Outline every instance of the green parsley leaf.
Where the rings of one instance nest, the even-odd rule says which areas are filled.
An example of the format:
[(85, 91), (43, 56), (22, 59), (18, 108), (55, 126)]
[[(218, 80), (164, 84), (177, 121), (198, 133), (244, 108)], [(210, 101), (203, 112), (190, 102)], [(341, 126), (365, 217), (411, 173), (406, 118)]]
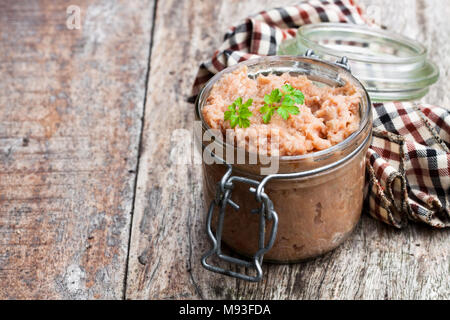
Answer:
[(303, 93), (299, 90), (294, 88), (289, 84), (285, 84), (284, 86), (283, 84), (282, 90), (285, 95), (289, 95), (295, 102), (297, 104), (303, 104), (304, 102), (304, 97)]
[(251, 111), (248, 108), (252, 105), (253, 101), (252, 99), (248, 99), (243, 105), (242, 101), (242, 97), (238, 97), (229, 107), (228, 105), (228, 111), (224, 111), (224, 119), (225, 121), (229, 120), (231, 128), (235, 128), (237, 124), (240, 128), (245, 128), (250, 126), (250, 121), (247, 119), (253, 115)]
[(282, 86), (282, 90), (284, 94), (291, 94), (293, 90), (296, 90), (289, 84), (287, 83)]
[(239, 111), (239, 114), (240, 118), (246, 119), (252, 116), (252, 112), (247, 108), (241, 107)]
[(226, 111), (224, 114), (224, 120), (230, 120), (232, 116), (235, 112), (234, 104), (228, 107), (229, 111)]
[(277, 109), (277, 113), (285, 120), (287, 120), (289, 117), (289, 113), (285, 108), (281, 108), (281, 107)]
[(235, 115), (234, 114), (230, 120), (230, 124), (231, 128), (233, 128), (237, 125), (239, 121), (239, 117)]
[(266, 124), (270, 122), (272, 116), (273, 116), (275, 109), (276, 108), (267, 107), (267, 112), (262, 112), (264, 113), (262, 119), (263, 117), (263, 122)]
[(299, 110), (297, 106), (293, 105), (282, 105), (277, 109), (277, 113), (285, 120), (286, 120), (289, 118), (289, 114), (291, 114), (295, 115), (299, 113)]
[(272, 91), (269, 95), (265, 95), (264, 98), (265, 103), (263, 107), (260, 108), (260, 112), (263, 116), (263, 122), (267, 124), (270, 122), (271, 118), (276, 110), (279, 115), (285, 120), (288, 119), (290, 114), (295, 115), (299, 113), (299, 109), (296, 104), (304, 104), (304, 97), (303, 93), (299, 90), (294, 88), (290, 84), (286, 84), (282, 86), (281, 90), (277, 89), (272, 90)]
[(273, 89), (269, 96), (267, 93), (264, 97), (264, 100), (267, 105), (277, 103), (281, 101), (282, 95), (281, 91), (278, 89)]
[(260, 113), (264, 114), (263, 115), (263, 122), (267, 124), (268, 123), (269, 123), (273, 114), (275, 110), (275, 108), (270, 106), (266, 104), (264, 106), (260, 108)]
[[(248, 99), (242, 106), (243, 108), (247, 108), (247, 110), (249, 106), (250, 107), (252, 105), (253, 99)], [(242, 99), (241, 97), (240, 99)]]

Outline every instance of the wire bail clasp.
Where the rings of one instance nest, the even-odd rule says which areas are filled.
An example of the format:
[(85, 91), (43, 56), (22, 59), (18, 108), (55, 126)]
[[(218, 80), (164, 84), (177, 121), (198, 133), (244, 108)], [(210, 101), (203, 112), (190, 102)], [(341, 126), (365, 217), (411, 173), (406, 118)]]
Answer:
[[(278, 225), (278, 217), (274, 209), (272, 202), (263, 189), (258, 188), (261, 185), (259, 181), (237, 176), (231, 176), (232, 172), (232, 166), (227, 163), (227, 171), (218, 184), (216, 191), (216, 198), (211, 202), (208, 213), (206, 227), (208, 235), (213, 245), (212, 249), (202, 256), (201, 262), (204, 268), (214, 272), (249, 281), (256, 282), (261, 280), (263, 274), (261, 266), (264, 254), (271, 249), (275, 241)], [(252, 210), (251, 213), (260, 215), (259, 228), (258, 250), (254, 255), (250, 261), (245, 260), (228, 256), (222, 253), (221, 248), (221, 242), (225, 215), (227, 205), (231, 205), (235, 210), (239, 210), (240, 206), (231, 200), (232, 189), (235, 181), (250, 184), (249, 191), (256, 194), (258, 189), (260, 189), (259, 197), (256, 197), (261, 206)], [(207, 262), (207, 258), (215, 254), (220, 260), (254, 269), (256, 270), (257, 275), (253, 276), (225, 269), (221, 267), (212, 265)], [(265, 241), (265, 233), (266, 219), (273, 222), (269, 236), (269, 240), (266, 246), (264, 245)], [(220, 208), (215, 235), (212, 229), (212, 219), (216, 207)]]

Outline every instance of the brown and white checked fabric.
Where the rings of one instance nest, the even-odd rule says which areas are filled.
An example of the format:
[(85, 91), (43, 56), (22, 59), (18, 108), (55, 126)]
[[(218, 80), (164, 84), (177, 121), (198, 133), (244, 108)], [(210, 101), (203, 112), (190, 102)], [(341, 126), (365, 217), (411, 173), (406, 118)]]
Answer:
[(298, 27), (305, 24), (325, 22), (336, 22), (372, 25), (371, 19), (365, 18), (362, 8), (352, 0), (334, 0), (330, 1), (310, 0), (295, 5), (277, 8), (261, 12), (246, 19), (238, 24), (231, 26), (224, 36), (224, 41), (211, 59), (201, 64), (194, 84), (192, 93), (194, 98), (206, 82), (214, 75), (227, 67), (249, 59), (267, 55), (275, 55), (279, 44), (284, 40), (294, 38)]
[(373, 109), (374, 121), (373, 140), (367, 154), (368, 191), (366, 198), (370, 214), (376, 218), (400, 228), (407, 223), (407, 219), (424, 222), (434, 227), (441, 228), (450, 226), (449, 208), (450, 204), (450, 111), (432, 105), (420, 105), (409, 102), (390, 102), (388, 103), (373, 103)]
[[(450, 114), (448, 110), (434, 106), (409, 103), (392, 102), (373, 104), (374, 124), (374, 134), (373, 141), (367, 155), (367, 168), (366, 203), (372, 216), (388, 224), (400, 228), (406, 225), (408, 220), (421, 221), (433, 227), (442, 228), (450, 226)], [(226, 32), (223, 43), (210, 60), (202, 63), (194, 84), (192, 93), (194, 98), (203, 86), (213, 75), (227, 67), (246, 60), (266, 55), (275, 55), (279, 44), (284, 40), (295, 37), (297, 28), (304, 24), (324, 22), (336, 22), (372, 25), (372, 20), (364, 15), (363, 9), (353, 0), (308, 0), (296, 5), (272, 9), (258, 13), (233, 26)]]

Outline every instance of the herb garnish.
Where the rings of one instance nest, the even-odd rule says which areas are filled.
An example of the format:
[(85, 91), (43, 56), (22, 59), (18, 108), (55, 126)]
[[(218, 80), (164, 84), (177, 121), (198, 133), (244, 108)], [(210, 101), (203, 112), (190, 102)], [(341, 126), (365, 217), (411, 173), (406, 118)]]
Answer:
[(229, 111), (224, 112), (224, 120), (229, 120), (231, 128), (233, 128), (237, 125), (242, 128), (246, 128), (250, 126), (250, 121), (247, 119), (253, 115), (251, 111), (247, 108), (252, 105), (253, 99), (248, 99), (243, 105), (242, 101), (242, 97), (238, 97), (228, 108)]
[[(304, 94), (299, 90), (294, 88), (289, 84), (284, 84), (281, 89), (273, 89), (270, 94), (264, 96), (264, 105), (260, 108), (260, 112), (263, 116), (262, 117), (265, 124), (269, 123), (275, 111), (285, 120), (288, 120), (290, 114), (295, 115), (299, 113), (299, 109), (296, 104), (304, 104)], [(228, 111), (225, 111), (224, 116), (224, 121), (229, 120), (231, 128), (235, 129), (236, 125), (242, 128), (246, 128), (250, 126), (250, 121), (248, 118), (252, 116), (252, 112), (248, 108), (253, 104), (253, 99), (248, 99), (244, 104), (242, 97), (238, 97), (228, 108)]]
[[(265, 103), (263, 107), (261, 107), (260, 112), (263, 116), (263, 120), (266, 124), (270, 122), (272, 116), (276, 110), (279, 115), (285, 120), (288, 119), (290, 114), (295, 115), (299, 113), (299, 109), (295, 104), (304, 104), (304, 97), (303, 93), (299, 90), (294, 88), (289, 84), (284, 84), (281, 91), (278, 89), (274, 89), (269, 95), (265, 95), (264, 99)], [(281, 102), (281, 105), (277, 104)]]

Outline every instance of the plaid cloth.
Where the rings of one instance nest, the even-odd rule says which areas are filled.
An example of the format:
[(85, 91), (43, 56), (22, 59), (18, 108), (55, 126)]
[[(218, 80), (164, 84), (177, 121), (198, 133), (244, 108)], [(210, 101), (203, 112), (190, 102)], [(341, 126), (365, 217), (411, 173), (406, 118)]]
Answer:
[[(437, 228), (450, 227), (450, 156), (449, 152), (450, 140), (450, 113), (445, 109), (428, 105), (419, 105), (408, 102), (392, 102), (373, 104), (374, 124), (373, 141), (367, 155), (367, 165), (366, 204), (372, 216), (388, 224), (400, 228), (406, 225), (408, 220), (420, 221)], [(252, 16), (233, 26), (226, 32), (223, 43), (210, 60), (202, 63), (194, 84), (192, 93), (194, 98), (206, 82), (216, 73), (227, 67), (243, 61), (265, 55), (275, 55), (279, 45), (283, 40), (294, 38), (298, 27), (307, 23), (336, 22), (373, 25), (372, 20), (365, 16), (362, 8), (351, 0), (310, 0), (296, 5), (264, 11)]]
[(388, 103), (373, 103), (373, 111), (374, 119), (373, 140), (367, 154), (368, 191), (366, 195), (366, 203), (372, 216), (382, 221), (399, 228), (407, 224), (407, 219), (424, 222), (434, 227), (441, 228), (450, 226), (449, 208), (450, 204), (450, 155), (449, 151), (450, 141), (450, 111), (432, 105), (421, 105), (409, 102), (390, 102)]

